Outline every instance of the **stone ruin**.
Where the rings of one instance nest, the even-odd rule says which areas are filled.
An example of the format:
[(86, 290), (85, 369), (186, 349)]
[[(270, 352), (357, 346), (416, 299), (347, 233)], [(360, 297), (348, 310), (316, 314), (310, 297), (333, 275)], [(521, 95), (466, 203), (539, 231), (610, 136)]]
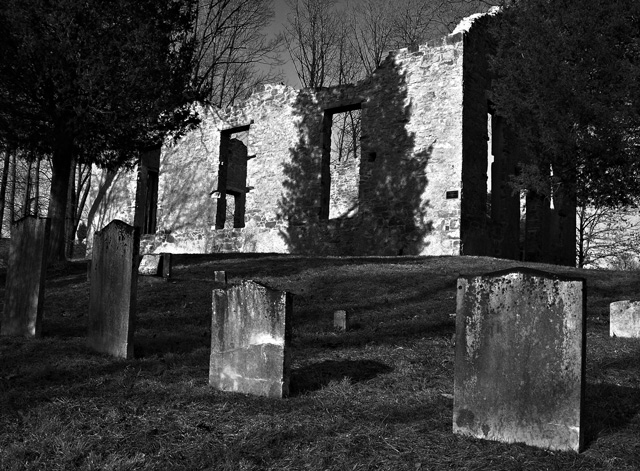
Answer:
[(563, 277), (535, 270), (523, 268), (458, 278), (454, 386), (453, 433), (510, 443), (519, 442), (547, 449), (580, 451), (585, 443), (582, 417), (585, 381), (586, 325), (586, 285), (584, 279)]
[[(492, 46), (487, 31), (492, 15), (475, 15), (450, 35), (414, 49), (393, 50), (374, 73), (356, 84), (299, 90), (283, 85), (268, 85), (256, 90), (245, 102), (225, 109), (196, 107), (203, 122), (179, 140), (143, 154), (136, 172), (119, 171), (92, 223), (92, 230), (115, 217), (141, 228), (142, 253), (276, 252), (333, 255), (483, 255), (571, 265), (575, 263), (575, 203), (562, 199), (560, 190), (552, 202), (529, 191), (526, 197), (513, 193), (508, 183), (519, 163), (527, 161), (507, 123), (492, 110), (490, 74), (486, 57)], [(344, 120), (351, 122), (349, 147), (337, 146)]]

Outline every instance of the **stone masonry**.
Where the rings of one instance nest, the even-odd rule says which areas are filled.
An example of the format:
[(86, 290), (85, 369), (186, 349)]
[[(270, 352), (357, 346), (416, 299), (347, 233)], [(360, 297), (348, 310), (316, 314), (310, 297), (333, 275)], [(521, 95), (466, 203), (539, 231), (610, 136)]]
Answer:
[[(491, 80), (486, 58), (491, 47), (486, 30), (492, 15), (475, 15), (465, 21), (449, 36), (416, 48), (393, 51), (372, 75), (355, 84), (301, 91), (284, 85), (267, 85), (255, 91), (246, 101), (225, 109), (196, 107), (203, 122), (176, 142), (168, 142), (161, 150), (145, 153), (137, 172), (121, 173), (94, 220), (104, 220), (103, 213), (134, 223), (142, 231), (142, 252), (206, 253), (219, 252), (268, 252), (337, 255), (489, 255), (518, 259), (529, 246), (528, 259), (545, 260), (539, 244), (522, 242), (520, 234), (520, 197), (512, 194), (507, 183), (522, 158), (509, 130), (498, 116), (491, 116), (490, 90)], [(358, 116), (360, 127), (350, 156), (335, 158), (336, 125), (346, 114)], [(572, 228), (556, 224), (528, 225), (527, 236), (533, 240), (554, 240), (551, 230), (569, 233)], [(559, 256), (551, 262), (573, 264), (574, 245), (565, 241)], [(548, 221), (552, 210), (546, 206), (544, 215)], [(489, 189), (488, 172), (493, 172)]]

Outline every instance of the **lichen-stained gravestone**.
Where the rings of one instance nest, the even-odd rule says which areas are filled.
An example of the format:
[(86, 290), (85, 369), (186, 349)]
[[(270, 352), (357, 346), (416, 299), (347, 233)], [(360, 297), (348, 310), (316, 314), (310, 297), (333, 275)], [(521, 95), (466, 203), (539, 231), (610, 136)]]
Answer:
[(3, 312), (0, 322), (0, 334), (7, 335), (37, 337), (41, 335), (41, 328), (43, 313), (46, 268), (47, 260), (47, 245), (50, 229), (50, 219), (28, 216), (15, 222), (11, 229), (11, 239), (7, 269), (6, 294)]
[(635, 301), (626, 300), (610, 303), (610, 337), (635, 338), (640, 338), (640, 301)]
[(115, 220), (95, 234), (91, 267), (90, 303), (88, 321), (88, 344), (90, 348), (122, 358), (133, 358), (133, 337), (135, 324), (139, 238), (139, 230), (119, 220)]
[(289, 349), (291, 330), (290, 322), (292, 307), (292, 298), (290, 293), (271, 289), (252, 281), (244, 281), (240, 284), (223, 289), (213, 289), (213, 298), (212, 335), (209, 380), (210, 385), (222, 390), (239, 392), (268, 397), (280, 398), (288, 395), (289, 387), (290, 354)]
[(515, 269), (474, 276), (458, 278), (453, 423), (454, 433), (510, 443), (517, 442), (548, 449), (581, 451), (583, 443), (582, 410), (584, 394), (585, 330), (586, 283), (583, 279), (562, 277), (540, 271), (525, 269)]

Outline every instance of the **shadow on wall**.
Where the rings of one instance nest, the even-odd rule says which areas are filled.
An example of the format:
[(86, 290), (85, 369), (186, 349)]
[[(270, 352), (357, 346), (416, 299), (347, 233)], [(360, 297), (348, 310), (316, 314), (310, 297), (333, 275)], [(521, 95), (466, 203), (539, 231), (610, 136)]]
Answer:
[[(283, 165), (284, 191), (278, 204), (280, 216), (289, 224), (280, 232), (291, 253), (311, 253), (321, 255), (399, 255), (420, 254), (427, 245), (425, 238), (433, 229), (433, 222), (426, 219), (428, 202), (423, 195), (428, 184), (426, 170), (433, 148), (416, 149), (414, 133), (407, 131), (406, 124), (410, 122), (412, 107), (407, 98), (406, 78), (392, 70), (354, 86), (311, 92), (302, 90), (295, 104), (294, 114), (299, 120), (299, 140), (296, 146), (290, 149), (290, 162)], [(329, 219), (328, 210), (321, 208), (329, 200), (328, 191), (336, 191), (326, 179), (321, 177), (323, 164), (323, 150), (329, 146), (325, 110), (337, 109), (360, 102), (362, 109), (362, 127), (358, 201), (349, 215)]]

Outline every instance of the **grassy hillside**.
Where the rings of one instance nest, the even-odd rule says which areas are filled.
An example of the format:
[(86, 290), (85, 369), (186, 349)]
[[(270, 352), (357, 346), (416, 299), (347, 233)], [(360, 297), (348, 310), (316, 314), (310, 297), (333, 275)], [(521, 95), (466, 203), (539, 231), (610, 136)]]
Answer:
[[(523, 264), (481, 257), (316, 258), (287, 256), (175, 256), (173, 282), (147, 277), (139, 279), (135, 360), (124, 361), (93, 353), (85, 345), (89, 287), (84, 263), (48, 274), (43, 339), (0, 338), (0, 469), (77, 469), (350, 470), (489, 469), (493, 470), (544, 469), (640, 470), (640, 341), (608, 338), (608, 303), (624, 299), (640, 299), (640, 272), (589, 271), (534, 264), (524, 265), (544, 270), (587, 277), (588, 294), (586, 419), (588, 447), (582, 454), (551, 452), (520, 445), (509, 445), (455, 436), (451, 433), (454, 356), (453, 344), (456, 280), (459, 273), (477, 274)], [(208, 386), (212, 284), (214, 270), (226, 270), (231, 282), (248, 277), (294, 294), (291, 397), (280, 401), (216, 391)], [(332, 312), (346, 308), (355, 323), (353, 330), (339, 334), (332, 329)]]

